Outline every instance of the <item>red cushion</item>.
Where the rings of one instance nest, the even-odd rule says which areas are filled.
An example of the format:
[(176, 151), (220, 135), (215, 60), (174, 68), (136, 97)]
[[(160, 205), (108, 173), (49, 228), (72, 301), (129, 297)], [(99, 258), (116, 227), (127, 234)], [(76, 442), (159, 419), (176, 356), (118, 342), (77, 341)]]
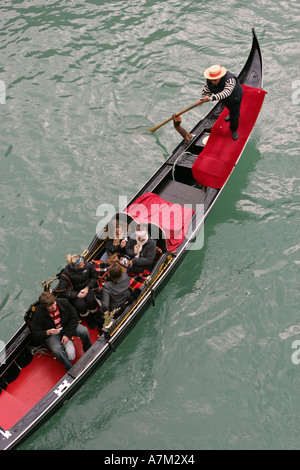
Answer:
[(213, 127), (209, 138), (204, 149), (199, 155), (192, 168), (193, 175), (196, 181), (200, 184), (218, 189), (222, 187), (230, 174), (240, 155), (247, 141), (259, 114), (266, 92), (261, 89), (246, 86), (242, 85), (244, 91), (241, 106), (239, 125), (238, 131), (239, 135), (238, 140), (234, 141), (229, 127), (230, 123), (225, 121), (225, 118), (228, 114), (226, 107), (217, 120)]

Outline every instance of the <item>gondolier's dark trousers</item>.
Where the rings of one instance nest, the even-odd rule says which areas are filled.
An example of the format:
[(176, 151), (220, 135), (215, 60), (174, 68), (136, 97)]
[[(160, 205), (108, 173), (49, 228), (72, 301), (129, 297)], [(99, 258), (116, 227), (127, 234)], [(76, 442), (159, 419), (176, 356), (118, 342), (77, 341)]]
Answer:
[(232, 132), (234, 132), (238, 130), (239, 125), (239, 121), (240, 111), (242, 98), (242, 96), (240, 100), (234, 99), (230, 99), (230, 98), (223, 100), (222, 101), (225, 106), (229, 111), (230, 119), (230, 128)]
[(232, 132), (234, 132), (238, 130), (239, 124), (239, 120), (241, 104), (241, 99), (239, 102), (231, 106), (225, 106), (228, 108), (230, 117), (230, 128)]

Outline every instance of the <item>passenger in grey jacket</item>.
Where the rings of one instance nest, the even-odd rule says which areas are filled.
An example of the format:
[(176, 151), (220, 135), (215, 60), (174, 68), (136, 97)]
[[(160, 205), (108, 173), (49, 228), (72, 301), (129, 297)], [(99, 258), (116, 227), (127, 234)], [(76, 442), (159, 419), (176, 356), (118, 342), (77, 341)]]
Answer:
[(96, 317), (96, 321), (97, 327), (101, 329), (103, 325), (103, 315), (107, 310), (111, 311), (117, 308), (121, 308), (115, 318), (121, 314), (124, 309), (126, 301), (128, 301), (131, 295), (129, 287), (130, 279), (127, 273), (123, 272), (121, 267), (118, 263), (113, 263), (108, 270), (109, 280), (104, 284), (102, 292), (101, 307), (100, 313)]

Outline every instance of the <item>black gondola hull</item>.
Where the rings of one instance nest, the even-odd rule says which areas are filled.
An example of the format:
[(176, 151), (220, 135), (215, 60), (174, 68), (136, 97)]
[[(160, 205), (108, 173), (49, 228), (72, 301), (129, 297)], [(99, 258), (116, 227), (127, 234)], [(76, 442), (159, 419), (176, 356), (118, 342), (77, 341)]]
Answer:
[[(198, 218), (194, 212), (191, 223), (192, 228), (181, 244), (176, 253), (165, 252), (151, 273), (149, 283), (144, 285), (138, 298), (122, 315), (117, 323), (104, 330), (104, 334), (97, 339), (92, 346), (60, 380), (45, 394), (43, 398), (9, 429), (0, 428), (0, 450), (15, 448), (55, 413), (89, 378), (115, 350), (126, 337), (149, 307), (149, 303), (154, 301), (154, 297), (161, 291), (189, 252), (188, 246), (199, 234), (203, 227), (204, 222), (221, 194), (232, 172), (231, 172), (222, 187), (217, 189), (211, 188), (205, 193), (203, 214)], [(183, 195), (188, 198), (191, 193), (196, 192), (188, 188), (191, 169), (188, 156), (184, 165), (176, 164), (183, 153), (192, 150), (191, 154), (198, 150), (197, 143), (199, 136), (203, 136), (206, 129), (211, 129), (222, 112), (222, 104), (217, 104), (190, 132), (196, 136), (190, 143), (181, 142), (167, 160), (154, 174), (140, 191), (134, 196), (125, 209), (129, 207), (144, 194), (155, 190), (157, 194), (164, 194), (173, 185), (171, 175), (178, 174), (183, 178), (183, 187), (187, 187), (187, 194)], [(260, 48), (253, 29), (252, 47), (246, 63), (239, 76), (242, 83), (252, 87), (262, 88), (262, 62)], [(0, 367), (0, 377), (5, 378), (9, 370), (20, 356), (21, 352), (27, 348), (31, 340), (30, 327), (25, 323), (9, 342), (7, 346), (7, 352), (6, 365)], [(91, 259), (102, 249), (99, 240), (99, 236), (95, 236), (89, 247), (87, 259)], [(197, 206), (197, 198), (192, 203)], [(202, 194), (199, 189), (200, 201)]]

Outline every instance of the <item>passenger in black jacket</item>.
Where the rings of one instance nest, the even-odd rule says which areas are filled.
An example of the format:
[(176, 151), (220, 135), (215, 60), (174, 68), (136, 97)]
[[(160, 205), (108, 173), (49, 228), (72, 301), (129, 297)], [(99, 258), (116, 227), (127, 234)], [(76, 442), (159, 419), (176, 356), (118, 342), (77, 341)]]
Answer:
[(135, 234), (129, 238), (125, 248), (126, 255), (132, 259), (129, 264), (130, 270), (134, 273), (141, 273), (145, 270), (151, 270), (154, 264), (154, 260), (156, 255), (156, 241), (151, 238), (148, 233), (146, 226), (142, 225), (137, 225)]
[(76, 311), (72, 306), (67, 299), (56, 299), (50, 292), (43, 292), (39, 298), (39, 305), (34, 313), (32, 323), (32, 334), (34, 339), (41, 343), (46, 343), (52, 351), (56, 358), (62, 362), (67, 370), (71, 368), (72, 364), (68, 357), (66, 350), (70, 346), (74, 347), (71, 340), (72, 336), (78, 336), (82, 341), (84, 351), (88, 350), (91, 345), (88, 329), (82, 325), (78, 323), (78, 316)]
[(127, 237), (125, 229), (123, 225), (114, 221), (114, 223), (110, 224), (108, 228), (108, 234), (109, 238), (106, 243), (106, 256), (101, 259), (105, 260), (115, 254), (121, 255), (125, 252), (125, 248)]
[(60, 280), (58, 288), (58, 291), (61, 297), (67, 298), (75, 308), (78, 314), (82, 317), (86, 317), (87, 315), (96, 313), (98, 306), (94, 293), (92, 289), (96, 287), (98, 275), (96, 270), (93, 264), (85, 261), (83, 258), (76, 254), (72, 256), (67, 254), (66, 258), (68, 265), (64, 268), (60, 274)]

